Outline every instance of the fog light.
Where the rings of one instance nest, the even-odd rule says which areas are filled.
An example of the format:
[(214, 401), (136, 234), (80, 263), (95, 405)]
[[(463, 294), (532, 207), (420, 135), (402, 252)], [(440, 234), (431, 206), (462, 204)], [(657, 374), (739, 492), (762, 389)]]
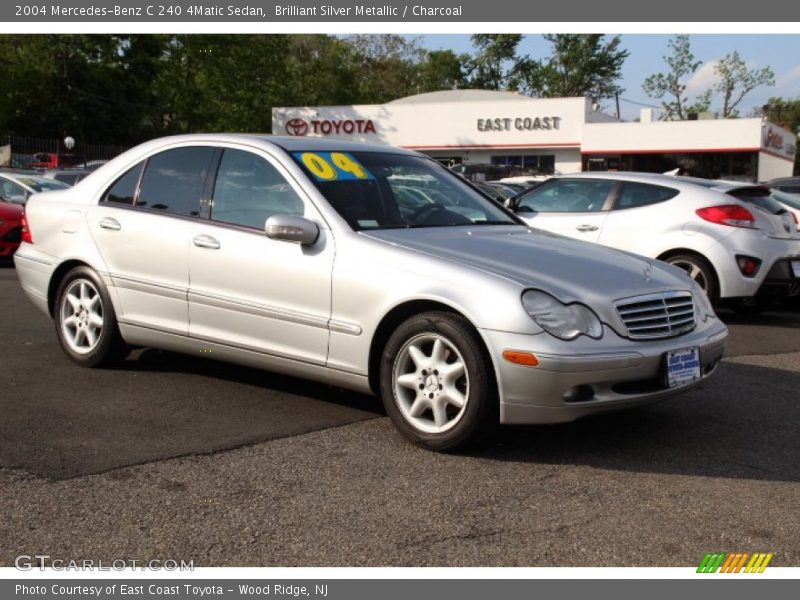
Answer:
[(571, 388), (564, 393), (562, 397), (563, 401), (568, 403), (575, 402), (579, 402), (591, 400), (594, 396), (594, 392), (591, 386), (585, 385), (579, 385)]
[(737, 255), (736, 260), (737, 260), (737, 264), (742, 274), (746, 277), (752, 277), (756, 275), (762, 262), (756, 258), (745, 256)]

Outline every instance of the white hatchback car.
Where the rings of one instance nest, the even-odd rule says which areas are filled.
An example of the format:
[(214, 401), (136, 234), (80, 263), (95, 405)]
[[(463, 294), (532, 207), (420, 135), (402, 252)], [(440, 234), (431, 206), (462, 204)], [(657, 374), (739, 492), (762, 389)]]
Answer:
[(764, 308), (780, 297), (796, 293), (800, 284), (800, 238), (793, 215), (772, 199), (767, 188), (748, 184), (640, 173), (601, 173), (594, 172), (554, 178), (515, 200), (513, 208), (524, 221), (537, 228), (663, 260), (687, 271), (716, 303), (729, 305), (742, 312), (754, 312)]

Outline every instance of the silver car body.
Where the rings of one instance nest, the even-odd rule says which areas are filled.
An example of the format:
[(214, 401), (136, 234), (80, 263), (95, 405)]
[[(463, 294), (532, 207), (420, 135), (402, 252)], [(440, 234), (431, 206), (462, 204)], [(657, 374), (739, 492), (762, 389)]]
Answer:
[[(499, 391), (501, 423), (547, 423), (569, 421), (590, 413), (648, 403), (694, 387), (711, 374), (722, 357), (727, 329), (716, 317), (700, 289), (678, 268), (518, 225), (354, 231), (332, 207), (288, 153), (296, 151), (379, 152), (417, 155), (406, 150), (317, 139), (238, 135), (193, 135), (154, 140), (120, 155), (65, 192), (37, 194), (29, 201), (26, 212), (35, 243), (23, 243), (15, 257), (21, 287), (41, 310), (52, 315), (57, 279), (74, 265), (87, 265), (99, 273), (109, 291), (123, 337), (129, 344), (162, 348), (244, 364), (312, 379), (363, 392), (376, 392), (376, 363), (381, 341), (405, 316), (424, 310), (443, 308), (462, 314), (479, 333), (493, 364)], [(272, 163), (303, 201), (303, 216), (319, 225), (319, 239), (311, 246), (288, 243), (200, 218), (186, 218), (100, 203), (101, 194), (124, 172), (143, 159), (171, 148), (200, 145), (241, 149)], [(528, 289), (544, 290), (564, 303), (580, 302), (591, 308), (602, 322), (602, 337), (565, 341), (543, 331), (521, 306), (521, 294)], [(694, 327), (676, 336), (633, 340), (616, 305), (654, 298), (659, 301), (679, 293), (693, 308)], [(683, 387), (669, 388), (660, 384), (667, 352), (692, 347), (699, 348), (703, 378)], [(539, 358), (539, 367), (520, 366), (502, 358), (505, 350), (532, 352)], [(579, 385), (593, 389), (592, 400), (566, 402), (565, 393)]]

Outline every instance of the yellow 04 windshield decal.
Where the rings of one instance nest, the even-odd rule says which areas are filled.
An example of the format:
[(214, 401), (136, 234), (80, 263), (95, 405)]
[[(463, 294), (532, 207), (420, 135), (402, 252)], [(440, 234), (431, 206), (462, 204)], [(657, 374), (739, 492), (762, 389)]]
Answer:
[(319, 181), (341, 181), (374, 180), (373, 175), (356, 159), (350, 153), (336, 152), (296, 152), (292, 155)]

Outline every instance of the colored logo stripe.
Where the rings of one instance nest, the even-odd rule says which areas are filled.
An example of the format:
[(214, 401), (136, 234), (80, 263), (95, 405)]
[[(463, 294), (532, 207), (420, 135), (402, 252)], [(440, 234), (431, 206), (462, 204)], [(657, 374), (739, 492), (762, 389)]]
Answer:
[(701, 573), (737, 573), (741, 572), (748, 573), (763, 573), (766, 568), (773, 558), (774, 554), (770, 553), (756, 553), (752, 554), (746, 553), (706, 553), (696, 572)]

